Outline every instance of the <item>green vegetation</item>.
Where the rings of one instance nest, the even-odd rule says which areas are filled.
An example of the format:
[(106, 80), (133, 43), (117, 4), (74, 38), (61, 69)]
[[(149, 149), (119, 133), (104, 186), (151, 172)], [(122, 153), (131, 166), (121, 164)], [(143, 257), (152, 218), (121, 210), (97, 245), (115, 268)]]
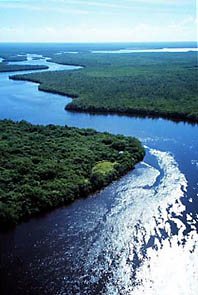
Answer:
[(15, 224), (26, 218), (55, 207), (60, 206), (81, 197), (85, 197), (89, 194), (98, 190), (117, 179), (131, 169), (133, 169), (135, 164), (143, 159), (144, 155), (144, 150), (140, 143), (137, 139), (120, 135), (113, 135), (106, 133), (100, 133), (90, 129), (83, 129), (64, 127), (52, 125), (45, 126), (37, 125), (33, 125), (24, 121), (18, 123), (8, 120), (2, 120), (0, 123), (0, 224), (2, 229), (9, 225)]
[(165, 117), (182, 120), (190, 120), (198, 123), (198, 86), (197, 63), (197, 52), (190, 52), (188, 53), (151, 53), (147, 54), (143, 53), (123, 54), (95, 54), (87, 53), (71, 54), (51, 55), (51, 61), (62, 64), (83, 65), (84, 69), (73, 71), (69, 71), (37, 73), (22, 75), (12, 76), (11, 79), (34, 81), (40, 83), (39, 89), (46, 91), (55, 92), (75, 98), (71, 103), (66, 106), (67, 110), (75, 111), (111, 113), (122, 113), (132, 115), (140, 115), (160, 117)]
[(102, 162), (98, 162), (92, 169), (91, 174), (91, 178), (92, 182), (97, 183), (97, 184), (99, 187), (104, 185), (103, 183), (105, 179), (106, 184), (107, 183), (111, 182), (111, 180), (116, 178), (117, 173), (116, 166), (119, 167), (119, 165), (117, 162), (101, 161)]
[(18, 55), (14, 56), (4, 55), (5, 56), (0, 56), (4, 59), (3, 62), (16, 62), (27, 61), (27, 59), (26, 55), (22, 56), (16, 56)]
[(107, 161), (103, 161), (98, 163), (93, 167), (92, 171), (92, 175), (93, 174), (108, 175), (114, 173), (115, 171), (115, 167), (117, 163), (115, 161), (114, 163)]
[(42, 70), (50, 68), (48, 66), (38, 65), (11, 65), (4, 62), (2, 63), (0, 63), (0, 72), (11, 72), (18, 71), (35, 70)]

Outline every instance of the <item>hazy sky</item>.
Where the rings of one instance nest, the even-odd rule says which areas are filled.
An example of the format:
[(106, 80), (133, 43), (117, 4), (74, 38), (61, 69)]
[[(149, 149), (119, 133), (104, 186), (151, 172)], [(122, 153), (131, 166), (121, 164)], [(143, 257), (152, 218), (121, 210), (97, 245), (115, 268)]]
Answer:
[(197, 37), (196, 0), (94, 0), (11, 0), (13, 1), (0, 0), (0, 42), (101, 42), (112, 41), (116, 42), (123, 41), (130, 42), (153, 41), (196, 41)]

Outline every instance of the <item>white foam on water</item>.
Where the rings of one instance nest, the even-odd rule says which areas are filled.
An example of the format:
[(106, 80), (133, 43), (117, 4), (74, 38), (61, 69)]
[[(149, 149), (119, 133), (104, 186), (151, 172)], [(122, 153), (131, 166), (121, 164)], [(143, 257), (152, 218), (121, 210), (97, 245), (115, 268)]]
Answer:
[(144, 294), (155, 295), (159, 294), (162, 295), (172, 294), (183, 295), (196, 295), (198, 288), (198, 258), (197, 235), (195, 232), (191, 232), (186, 243), (185, 247), (178, 247), (178, 242), (176, 237), (172, 239), (171, 247), (167, 240), (164, 242), (163, 247), (160, 251), (156, 252), (150, 249), (149, 258), (138, 271), (137, 278), (141, 283), (140, 286), (134, 289), (132, 295), (140, 295)]
[(194, 165), (198, 168), (198, 160), (191, 160), (191, 164)]
[[(127, 294), (140, 295), (144, 294), (155, 295), (165, 295), (169, 294), (186, 295), (196, 295), (198, 287), (198, 249), (197, 244), (198, 236), (196, 230), (196, 225), (189, 213), (187, 219), (194, 229), (189, 233), (187, 237), (184, 237), (184, 231), (186, 227), (180, 219), (185, 208), (179, 198), (184, 195), (187, 187), (187, 181), (184, 175), (180, 170), (173, 156), (168, 153), (150, 149), (150, 153), (156, 157), (159, 165), (163, 172), (163, 176), (153, 195), (153, 200), (151, 200), (151, 196), (147, 196), (151, 202), (150, 205), (146, 201), (147, 211), (141, 215), (141, 220), (142, 230), (140, 229), (136, 236), (136, 244), (132, 241), (124, 255), (122, 255), (118, 267), (114, 273), (114, 280), (109, 284), (107, 294)], [(128, 259), (133, 259), (133, 251), (135, 247), (137, 253), (141, 252), (142, 238), (147, 241), (152, 234), (154, 238), (153, 247), (148, 248), (146, 257), (143, 261), (141, 266), (137, 269), (136, 278), (137, 287), (134, 287), (131, 280), (131, 269), (127, 263)], [(173, 221), (178, 230), (178, 234), (171, 234), (171, 229), (168, 220)], [(169, 238), (159, 240), (159, 237), (162, 236), (160, 229), (165, 230)], [(177, 215), (177, 219), (173, 217), (173, 213)], [(185, 239), (185, 245), (181, 244)], [(133, 212), (136, 214), (136, 207)], [(131, 252), (131, 256), (126, 254)], [(169, 205), (169, 211), (166, 210)], [(127, 231), (123, 230), (124, 234)]]
[[(196, 226), (190, 214), (186, 217), (193, 230), (186, 236), (183, 236), (187, 226), (181, 221), (185, 207), (179, 199), (184, 195), (187, 188), (187, 181), (184, 175), (180, 170), (174, 158), (170, 153), (147, 148), (149, 153), (157, 158), (159, 170), (145, 163), (126, 179), (121, 182), (116, 192), (116, 204), (107, 215), (104, 224), (104, 229), (99, 239), (96, 240), (87, 254), (87, 263), (86, 267), (93, 273), (93, 277), (99, 277), (106, 272), (110, 277), (107, 284), (106, 294), (111, 295), (124, 294), (142, 295), (140, 294), (157, 295), (173, 294), (180, 295), (196, 295), (198, 286), (198, 269), (197, 240)], [(177, 230), (173, 231), (172, 226)]]

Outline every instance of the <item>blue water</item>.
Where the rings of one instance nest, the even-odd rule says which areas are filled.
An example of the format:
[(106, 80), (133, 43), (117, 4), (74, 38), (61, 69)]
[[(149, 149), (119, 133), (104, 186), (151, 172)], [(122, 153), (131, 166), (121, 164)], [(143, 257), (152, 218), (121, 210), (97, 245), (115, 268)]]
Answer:
[[(64, 125), (64, 106), (71, 100), (68, 98), (62, 97), (59, 95), (55, 95), (51, 96), (43, 92), (37, 91), (38, 85), (36, 84), (19, 81), (9, 80), (9, 76), (17, 73), (1, 73), (0, 76), (1, 101), (0, 116), (1, 119), (11, 119), (16, 121), (25, 120), (37, 124), (48, 124), (53, 123), (57, 124)], [(21, 65), (30, 64), (37, 64), (48, 65), (49, 67), (48, 71), (63, 70), (68, 70), (77, 69), (81, 67), (76, 67), (59, 65), (47, 62), (46, 63), (46, 59), (36, 60), (31, 60), (31, 55), (28, 55), (28, 61), (24, 62), (13, 62), (9, 64), (23, 64)], [(27, 73), (27, 71), (21, 72), (19, 74)], [(28, 71), (28, 72), (40, 72), (38, 71)]]
[[(94, 115), (78, 113), (71, 113), (64, 110), (65, 105), (72, 100), (67, 97), (41, 92), (37, 90), (38, 85), (34, 83), (8, 80), (9, 72), (0, 76), (0, 90), (2, 102), (0, 112), (0, 118), (9, 118), (13, 120), (19, 120), (23, 119), (36, 124), (55, 124), (89, 128), (119, 134), (129, 135), (138, 137), (146, 147), (146, 156), (143, 163), (137, 165), (135, 170), (131, 172), (99, 193), (84, 200), (78, 200), (71, 205), (57, 210), (44, 216), (19, 225), (12, 231), (0, 237), (1, 242), (2, 294), (102, 294), (165, 295), (169, 294), (182, 295), (196, 295), (198, 287), (198, 181), (197, 177), (198, 169), (198, 126), (180, 122), (176, 123), (168, 120), (135, 118), (115, 115)], [(44, 60), (33, 61), (29, 60), (25, 64), (46, 64), (50, 66), (50, 70), (71, 70), (75, 67), (55, 65)]]

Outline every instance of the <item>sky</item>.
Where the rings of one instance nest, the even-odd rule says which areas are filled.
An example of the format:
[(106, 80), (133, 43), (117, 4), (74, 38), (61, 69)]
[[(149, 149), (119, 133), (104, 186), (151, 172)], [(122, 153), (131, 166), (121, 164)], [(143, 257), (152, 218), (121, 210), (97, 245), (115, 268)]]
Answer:
[(183, 41), (197, 41), (197, 31), (198, 19), (196, 15), (196, 0), (38, 0), (0, 0), (0, 42), (138, 42)]

